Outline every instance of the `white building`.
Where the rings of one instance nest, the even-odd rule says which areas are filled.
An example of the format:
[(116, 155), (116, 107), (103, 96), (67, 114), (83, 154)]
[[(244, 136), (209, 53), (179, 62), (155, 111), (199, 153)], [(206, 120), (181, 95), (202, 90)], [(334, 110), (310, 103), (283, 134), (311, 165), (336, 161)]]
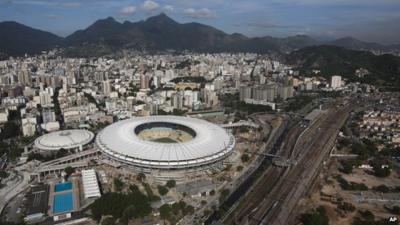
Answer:
[(336, 76), (332, 76), (331, 79), (331, 88), (336, 89), (341, 87), (342, 85), (341, 76), (335, 75)]
[(83, 187), (84, 191), (84, 195), (85, 199), (90, 198), (96, 197), (100, 197), (101, 195), (98, 183), (98, 181), (95, 170), (94, 169), (90, 169), (88, 170), (83, 170), (81, 171)]

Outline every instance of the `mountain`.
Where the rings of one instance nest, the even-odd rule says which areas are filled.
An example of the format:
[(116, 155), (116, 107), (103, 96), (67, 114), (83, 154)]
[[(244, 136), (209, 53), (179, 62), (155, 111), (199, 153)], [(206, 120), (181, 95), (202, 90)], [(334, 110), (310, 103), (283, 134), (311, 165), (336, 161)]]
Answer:
[(385, 51), (393, 49), (400, 50), (399, 45), (386, 46), (375, 43), (368, 43), (349, 37), (342, 38), (331, 41), (316, 40), (306, 35), (299, 35), (282, 38), (268, 36), (251, 38), (238, 33), (228, 34), (211, 26), (198, 23), (179, 23), (163, 13), (137, 22), (126, 21), (121, 23), (110, 17), (98, 20), (85, 29), (79, 30), (64, 38), (59, 37), (50, 33), (31, 28), (15, 22), (0, 22), (0, 60), (8, 55), (13, 56), (38, 53), (43, 50), (47, 50), (58, 45), (64, 48), (64, 55), (71, 56), (88, 57), (105, 55), (127, 49), (141, 51), (162, 51), (169, 50), (182, 51), (186, 50), (198, 52), (249, 52), (265, 54), (266, 53), (280, 55), (306, 47), (324, 45), (338, 46), (349, 49), (369, 51), (374, 50), (381, 50)]
[(363, 79), (364, 82), (368, 82), (376, 84), (383, 84), (389, 87), (399, 90), (400, 88), (400, 57), (388, 54), (382, 55), (376, 55), (370, 52), (351, 50), (335, 46), (322, 45), (320, 46), (307, 47), (296, 51), (294, 51), (287, 55), (286, 59), (286, 63), (290, 64), (306, 73), (310, 73), (314, 69), (321, 70), (321, 74), (328, 77), (337, 74), (341, 75), (351, 80), (359, 80), (359, 78), (354, 75), (356, 69), (362, 68), (366, 69), (371, 73)]
[(182, 24), (175, 21), (163, 13), (159, 15), (151, 17), (144, 21), (134, 22), (125, 21), (124, 23), (120, 23), (111, 18), (99, 20), (85, 29), (77, 31), (65, 38), (64, 45), (71, 48), (68, 53), (81, 55), (79, 48), (85, 48), (85, 46), (98, 46), (98, 49), (105, 49), (114, 50), (130, 48), (138, 50), (188, 50), (202, 52), (252, 52), (261, 53), (282, 52), (289, 51), (307, 46), (316, 44), (318, 42), (307, 36), (296, 36), (284, 38), (276, 38), (268, 36), (256, 38), (249, 38), (239, 33), (229, 34), (210, 26), (194, 22)]
[(359, 50), (384, 50), (388, 49), (388, 47), (377, 43), (369, 42), (364, 42), (360, 40), (356, 39), (352, 37), (343, 37), (345, 38), (341, 38), (328, 42), (326, 42), (323, 44), (330, 45), (346, 48), (348, 49)]
[(48, 32), (36, 29), (31, 28), (22, 24), (15, 22), (0, 22), (0, 52), (7, 55), (12, 56), (18, 56), (26, 54), (35, 54), (39, 53), (44, 50), (48, 50), (61, 43), (62, 38)]

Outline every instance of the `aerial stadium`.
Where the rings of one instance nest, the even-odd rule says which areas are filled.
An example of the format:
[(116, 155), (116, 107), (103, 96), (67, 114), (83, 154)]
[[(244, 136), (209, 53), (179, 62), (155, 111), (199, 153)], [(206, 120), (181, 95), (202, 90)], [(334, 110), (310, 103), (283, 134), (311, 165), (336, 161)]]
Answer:
[(138, 117), (117, 122), (108, 126), (99, 133), (96, 138), (95, 143), (102, 153), (111, 159), (123, 164), (143, 171), (148, 170), (183, 170), (197, 168), (205, 168), (221, 162), (232, 153), (235, 144), (235, 140), (233, 136), (225, 130), (217, 125), (211, 123), (204, 120), (186, 117), (174, 116), (152, 116), (148, 117)]

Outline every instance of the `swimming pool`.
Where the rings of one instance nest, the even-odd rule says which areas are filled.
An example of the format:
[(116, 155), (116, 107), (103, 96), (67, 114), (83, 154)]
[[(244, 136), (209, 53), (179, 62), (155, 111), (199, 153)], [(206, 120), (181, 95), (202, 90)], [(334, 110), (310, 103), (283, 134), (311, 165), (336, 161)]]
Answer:
[(72, 183), (70, 182), (66, 182), (64, 183), (60, 183), (55, 185), (54, 188), (54, 192), (60, 192), (68, 190), (71, 190), (72, 188)]
[(68, 193), (59, 194), (54, 196), (53, 209), (53, 214), (63, 213), (72, 211), (73, 209), (73, 193), (71, 192), (66, 192)]

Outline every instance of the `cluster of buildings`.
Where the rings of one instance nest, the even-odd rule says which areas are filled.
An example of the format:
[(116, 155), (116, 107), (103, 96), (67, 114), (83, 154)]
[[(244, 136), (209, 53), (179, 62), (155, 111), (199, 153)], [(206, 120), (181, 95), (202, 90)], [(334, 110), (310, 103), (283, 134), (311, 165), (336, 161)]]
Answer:
[(298, 72), (285, 65), (266, 56), (262, 57), (256, 54), (200, 54), (178, 55), (138, 55), (121, 57), (116, 59), (101, 58), (93, 59), (71, 58), (61, 58), (51, 52), (39, 56), (10, 59), (0, 62), (0, 123), (8, 122), (10, 110), (20, 110), (23, 136), (31, 136), (36, 133), (56, 131), (63, 127), (76, 128), (87, 128), (88, 124), (111, 123), (117, 118), (122, 119), (138, 116), (165, 114), (175, 114), (203, 110), (214, 110), (220, 107), (219, 95), (226, 93), (240, 93), (240, 100), (250, 104), (258, 104), (269, 105), (275, 108), (275, 103), (294, 97), (296, 91), (312, 91), (322, 86), (336, 90), (342, 88), (344, 83), (340, 76), (332, 76), (331, 83), (319, 77), (300, 77)]
[(391, 145), (395, 147), (400, 147), (400, 108), (393, 108), (385, 110), (374, 110), (366, 111), (363, 116), (359, 123), (360, 135), (361, 138), (369, 138), (377, 140), (382, 140), (386, 144)]

